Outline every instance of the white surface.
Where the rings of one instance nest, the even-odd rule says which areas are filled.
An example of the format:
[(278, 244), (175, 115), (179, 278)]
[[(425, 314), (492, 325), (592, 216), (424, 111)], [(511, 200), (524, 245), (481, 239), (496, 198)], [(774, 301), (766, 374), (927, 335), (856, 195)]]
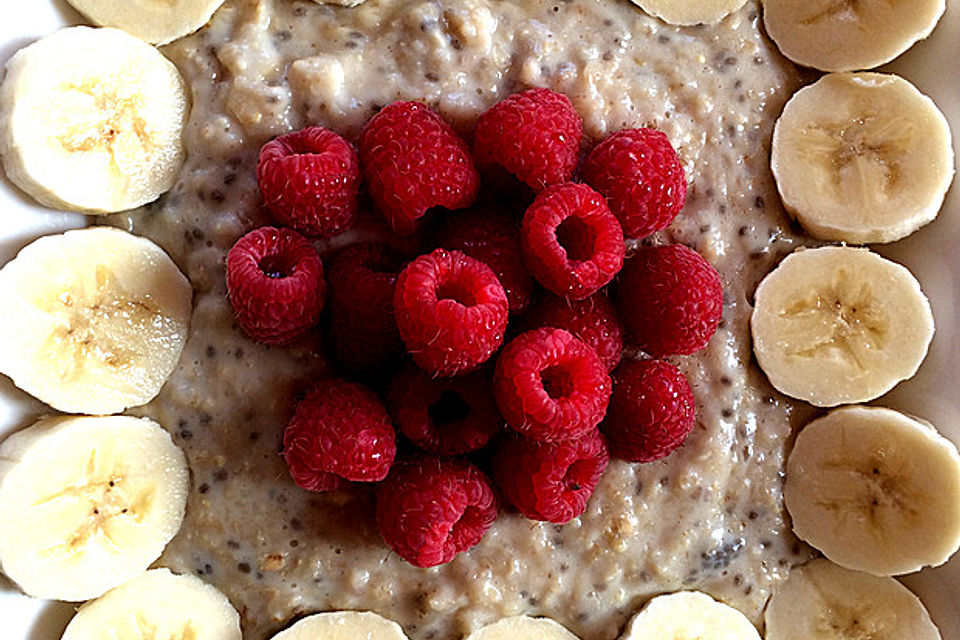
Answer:
[[(887, 247), (877, 247), (880, 252), (909, 266), (916, 274), (933, 305), (937, 328), (930, 355), (915, 378), (902, 384), (878, 402), (927, 418), (956, 443), (960, 443), (960, 344), (957, 333), (960, 308), (960, 188), (957, 179), (937, 220), (907, 239)], [(936, 101), (951, 123), (956, 154), (960, 158), (960, 0), (948, 0), (948, 10), (930, 39), (919, 44), (883, 70), (895, 71), (908, 78)], [(0, 173), (0, 219), (7, 223), (0, 226), (0, 264), (7, 263), (23, 245), (42, 234), (84, 224), (81, 216), (50, 211), (22, 196)], [(25, 598), (0, 574), (0, 640), (58, 640), (76, 605), (65, 603), (47, 603)], [(956, 554), (945, 566), (908, 576), (902, 580), (926, 603), (945, 640), (960, 640), (960, 554)], [(17, 49), (63, 25), (83, 22), (62, 0), (37, 0), (19, 3), (0, 25), (0, 64), (4, 63)], [(47, 409), (12, 386), (8, 379), (0, 375), (0, 437), (32, 422)]]

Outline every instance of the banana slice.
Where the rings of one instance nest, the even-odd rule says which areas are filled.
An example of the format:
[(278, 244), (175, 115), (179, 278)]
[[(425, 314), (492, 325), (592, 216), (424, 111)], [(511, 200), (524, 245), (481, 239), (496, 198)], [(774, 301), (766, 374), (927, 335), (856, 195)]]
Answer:
[(955, 446), (929, 425), (892, 410), (878, 407), (853, 406), (837, 409), (806, 426), (798, 436), (787, 463), (784, 500), (796, 534), (838, 565), (876, 575), (897, 575), (944, 563), (960, 546), (960, 457)]
[(949, 124), (934, 102), (901, 77), (887, 74), (862, 73), (854, 74), (829, 74), (793, 95), (774, 128), (770, 165), (785, 207), (813, 237), (857, 243), (891, 242), (906, 236), (933, 220), (939, 212), (954, 174), (954, 161)]
[(866, 401), (878, 397), (915, 373), (926, 355), (934, 330), (934, 322), (930, 306), (917, 281), (907, 269), (866, 249), (830, 246), (813, 249), (799, 249), (789, 256), (761, 282), (756, 291), (751, 323), (754, 351), (758, 361), (773, 386), (783, 393), (821, 407)]
[(483, 627), (467, 636), (464, 640), (579, 640), (577, 636), (558, 623), (548, 618), (521, 615), (503, 619), (495, 623)]
[[(7, 64), (5, 78), (0, 86), (0, 150), (7, 175), (18, 186), (45, 206), (88, 213), (109, 213), (131, 209), (154, 200), (173, 185), (184, 158), (181, 137), (187, 112), (185, 86), (176, 67), (152, 46), (118, 29), (81, 27), (64, 28), (18, 51)], [(126, 7), (127, 0), (111, 4)]]
[(825, 71), (848, 71), (870, 69), (890, 61), (930, 34), (945, 11), (945, 0), (763, 0), (764, 23), (768, 34), (787, 58), (801, 65)]
[(792, 569), (788, 578), (770, 600), (765, 612), (765, 640), (904, 640), (941, 640), (941, 636), (920, 600), (897, 580), (887, 577), (878, 577), (842, 568), (825, 559), (816, 559), (803, 566)]
[(761, 640), (757, 630), (745, 615), (736, 609), (701, 592), (681, 591), (653, 598), (630, 622), (619, 640), (675, 640), (683, 638), (702, 640)]
[(61, 640), (102, 640), (106, 638), (122, 640), (242, 640), (239, 615), (226, 597), (214, 587), (191, 575), (175, 575), (167, 569), (153, 569), (85, 604), (80, 608), (65, 630)]
[(0, 445), (0, 567), (26, 594), (42, 598), (75, 601), (93, 598), (144, 572), (177, 532), (184, 516), (189, 477), (185, 456), (162, 427), (151, 420), (124, 416), (63, 416), (44, 419), (10, 437)]
[(0, 271), (0, 371), (9, 376), (17, 386), (59, 410), (72, 413), (108, 414), (145, 403), (156, 395), (176, 365), (187, 336), (193, 294), (189, 283), (169, 257), (150, 241), (111, 227), (93, 227), (40, 238), (26, 247)]
[(95, 24), (102, 26), (119, 28), (145, 41), (159, 45), (165, 44), (196, 31), (207, 23), (218, 8), (222, 5), (224, 0), (121, 0), (67, 0), (71, 5)]
[(360, 638), (367, 640), (409, 640), (397, 623), (371, 612), (349, 611), (338, 612), (327, 612), (315, 614), (302, 619), (290, 627), (273, 636), (270, 640), (356, 640)]
[(729, 14), (744, 6), (746, 0), (633, 0), (644, 12), (659, 18), (668, 24), (685, 26), (701, 24), (710, 24), (717, 23)]

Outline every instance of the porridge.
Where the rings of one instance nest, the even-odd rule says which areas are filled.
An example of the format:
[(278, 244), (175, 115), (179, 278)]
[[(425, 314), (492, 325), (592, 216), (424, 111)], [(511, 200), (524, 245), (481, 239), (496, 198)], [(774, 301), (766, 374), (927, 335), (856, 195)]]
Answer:
[[(186, 519), (159, 563), (177, 572), (194, 573), (223, 591), (241, 613), (245, 639), (261, 640), (303, 614), (332, 609), (370, 609), (398, 621), (412, 638), (452, 638), (498, 618), (525, 612), (552, 617), (583, 638), (613, 639), (631, 614), (650, 596), (677, 589), (701, 589), (731, 604), (757, 622), (768, 597), (790, 568), (812, 554), (791, 535), (781, 499), (785, 447), (795, 426), (811, 416), (809, 410), (774, 393), (752, 361), (749, 336), (750, 292), (779, 259), (797, 246), (799, 235), (788, 226), (767, 164), (772, 124), (801, 79), (763, 34), (755, 1), (713, 26), (676, 29), (650, 17), (626, 1), (594, 3), (486, 0), (373, 0), (350, 10), (298, 0), (228, 0), (205, 29), (163, 48), (188, 82), (194, 103), (185, 134), (187, 160), (176, 186), (157, 202), (123, 217), (123, 225), (165, 247), (190, 280), (195, 292), (191, 332), (179, 365), (156, 400), (135, 411), (165, 424), (188, 457), (193, 478)], [(443, 566), (418, 570), (390, 551), (375, 531), (372, 496), (365, 490), (310, 494), (293, 485), (279, 451), (284, 427), (297, 395), (328, 369), (321, 345), (309, 340), (280, 350), (251, 342), (235, 327), (224, 284), (224, 255), (240, 235), (267, 220), (261, 212), (254, 170), (260, 146), (274, 136), (311, 124), (322, 124), (352, 139), (377, 109), (396, 100), (424, 100), (465, 135), (478, 114), (508, 94), (532, 86), (547, 86), (568, 95), (583, 118), (588, 143), (625, 127), (652, 126), (663, 130), (678, 149), (691, 182), (685, 209), (660, 239), (691, 245), (718, 269), (724, 282), (724, 320), (705, 351), (676, 361), (690, 378), (697, 401), (697, 422), (684, 447), (664, 460), (640, 466), (612, 460), (583, 515), (562, 527), (503, 512), (478, 546)], [(330, 242), (341, 246), (367, 232), (358, 230)]]

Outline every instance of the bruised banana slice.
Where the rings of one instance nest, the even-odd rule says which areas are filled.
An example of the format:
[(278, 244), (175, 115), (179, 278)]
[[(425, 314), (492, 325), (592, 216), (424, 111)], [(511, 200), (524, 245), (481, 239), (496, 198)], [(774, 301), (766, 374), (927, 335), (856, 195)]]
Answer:
[(71, 413), (108, 414), (146, 403), (154, 397), (175, 368), (187, 336), (192, 300), (191, 285), (164, 251), (150, 241), (114, 228), (92, 227), (40, 238), (26, 247), (0, 271), (0, 368), (17, 386), (60, 411)]
[(577, 636), (558, 623), (548, 618), (521, 615), (503, 619), (497, 622), (483, 627), (467, 636), (465, 640), (578, 640)]
[(897, 580), (845, 569), (821, 557), (793, 570), (770, 600), (765, 612), (765, 640), (905, 640), (940, 640), (941, 636), (920, 600)]
[(829, 74), (792, 96), (775, 126), (770, 163), (785, 207), (813, 237), (857, 243), (879, 243), (899, 240), (936, 218), (954, 174), (954, 161), (949, 124), (934, 102), (901, 77), (887, 74), (869, 73), (847, 74)]
[(674, 640), (680, 638), (694, 638), (698, 640), (761, 640), (757, 630), (745, 615), (738, 610), (703, 593), (692, 591), (681, 591), (653, 598), (630, 622), (619, 640)]
[[(87, 213), (110, 213), (131, 209), (152, 201), (171, 187), (185, 158), (181, 138), (187, 112), (186, 89), (177, 68), (151, 45), (118, 29), (79, 27), (64, 28), (16, 52), (7, 64), (6, 75), (0, 87), (0, 150), (7, 175), (15, 184), (45, 206)], [(111, 4), (125, 5), (127, 0)]]
[(159, 45), (165, 44), (195, 31), (206, 24), (225, 0), (67, 0), (71, 5), (97, 25), (121, 29), (145, 41)]
[(644, 12), (659, 18), (668, 24), (685, 26), (701, 24), (712, 24), (720, 21), (729, 14), (737, 10), (744, 5), (746, 0), (633, 0)]
[(365, 640), (408, 640), (402, 629), (397, 623), (371, 612), (349, 611), (316, 613), (300, 620), (288, 628), (274, 635), (270, 640), (356, 640), (361, 638)]
[(867, 401), (878, 397), (915, 373), (924, 359), (934, 332), (934, 321), (929, 303), (909, 270), (866, 249), (830, 246), (812, 249), (799, 249), (790, 255), (761, 282), (756, 291), (751, 323), (754, 351), (759, 364), (775, 388), (786, 395), (823, 407)]
[(798, 64), (826, 71), (850, 71), (874, 68), (895, 58), (931, 33), (945, 10), (945, 0), (763, 0), (764, 21), (767, 32), (785, 56)]
[(191, 575), (175, 575), (167, 569), (153, 569), (83, 605), (66, 628), (61, 640), (102, 640), (106, 638), (126, 640), (242, 640), (239, 615), (226, 597), (214, 587)]
[(62, 416), (43, 419), (25, 430), (16, 433), (0, 444), (0, 567), (26, 594), (41, 598), (76, 601), (94, 598), (144, 572), (178, 531), (184, 515), (189, 477), (185, 456), (165, 430), (152, 420), (123, 416)]
[(784, 500), (796, 534), (840, 566), (877, 575), (897, 575), (942, 564), (960, 547), (960, 457), (955, 446), (929, 425), (887, 408), (853, 406), (840, 408), (810, 423), (800, 432), (787, 463)]

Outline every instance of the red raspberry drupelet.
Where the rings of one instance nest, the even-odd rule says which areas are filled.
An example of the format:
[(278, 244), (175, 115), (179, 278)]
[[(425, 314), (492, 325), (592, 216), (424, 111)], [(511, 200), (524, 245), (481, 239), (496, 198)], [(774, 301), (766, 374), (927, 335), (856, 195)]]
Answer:
[(595, 350), (608, 371), (612, 371), (620, 362), (623, 349), (623, 329), (613, 305), (605, 293), (601, 291), (581, 300), (573, 300), (552, 295), (547, 295), (521, 319), (522, 326), (527, 329), (550, 326), (566, 330)]
[(490, 480), (478, 468), (466, 461), (425, 455), (420, 455), (396, 464), (389, 477), (379, 486), (376, 503), (376, 517), (381, 536), (396, 553), (415, 566), (430, 567), (449, 562), (455, 555), (476, 545), (496, 519), (499, 502)]
[(384, 108), (370, 120), (360, 134), (359, 145), (361, 166), (372, 200), (384, 215), (391, 228), (399, 234), (408, 235), (416, 231), (417, 221), (432, 207), (456, 209), (468, 207), (475, 201), (479, 191), (480, 179), (467, 145), (438, 114), (419, 102), (396, 102)]
[(625, 250), (623, 234), (618, 221), (609, 210), (603, 197), (586, 184), (567, 183), (547, 188), (539, 194), (523, 216), (521, 243), (526, 264), (535, 278), (547, 289), (558, 295), (576, 299), (588, 297), (613, 279), (623, 265)]
[(484, 447), (503, 427), (504, 423), (494, 404), (489, 372), (482, 371), (452, 378), (434, 378), (418, 368), (410, 366), (391, 380), (387, 398), (389, 410), (401, 432), (418, 447), (430, 453), (452, 456), (468, 453)]
[(538, 442), (516, 435), (501, 440), (493, 460), (493, 474), (504, 498), (528, 518), (562, 524), (582, 514), (609, 460), (608, 451), (598, 431), (592, 430), (582, 437), (550, 443)]
[(379, 481), (387, 476), (396, 454), (395, 432), (386, 409), (374, 393), (362, 385), (329, 377), (317, 383), (298, 404), (284, 432), (284, 456), (291, 474), (298, 486), (309, 490), (320, 491), (332, 490), (341, 486), (344, 480), (367, 482)]
[(360, 178), (359, 162), (352, 146), (337, 134), (318, 125), (280, 136), (261, 147), (257, 170), (258, 185), (267, 209), (276, 221), (311, 236), (332, 236), (352, 226), (357, 213)]
[(508, 304), (505, 292), (491, 269), (483, 263), (460, 252), (437, 249), (431, 253), (420, 256), (407, 265), (399, 275), (394, 296), (394, 309), (400, 336), (417, 365), (432, 375), (452, 376), (474, 369), (489, 358), (503, 341), (508, 315)]
[(523, 261), (519, 238), (520, 228), (508, 214), (500, 210), (477, 209), (448, 216), (437, 235), (438, 245), (449, 250), (458, 250), (488, 265), (498, 277), (507, 295), (510, 314), (520, 313), (527, 308), (535, 284)]
[(501, 413), (511, 428), (530, 439), (548, 442), (580, 437), (594, 429), (604, 417), (611, 391), (611, 381), (602, 362), (594, 350), (565, 330), (551, 327), (546, 327), (522, 333), (505, 346), (498, 358), (494, 375), (494, 396)]
[(399, 360), (404, 350), (396, 324), (393, 307), (393, 296), (398, 273), (402, 264), (401, 256), (383, 243), (366, 242), (349, 246), (337, 253), (328, 263), (327, 274), (330, 286), (328, 309), (328, 341), (337, 360), (351, 371), (378, 372)]
[(694, 424), (695, 401), (688, 380), (676, 366), (660, 360), (638, 360), (625, 363), (614, 372), (614, 388), (607, 415), (601, 427), (607, 437), (612, 455), (631, 462), (650, 462), (667, 456), (684, 442)]
[(679, 157), (664, 132), (649, 128), (621, 130), (611, 135), (594, 148), (585, 161), (582, 172), (583, 179), (606, 197), (611, 210), (619, 220), (627, 238), (641, 238), (667, 227), (685, 205), (686, 179)]
[(536, 88), (506, 97), (478, 117), (474, 135), (474, 153), (479, 167), (500, 167), (536, 192), (550, 185), (569, 181), (577, 164), (582, 135), (582, 120), (567, 97), (550, 89)]
[(326, 287), (321, 259), (307, 239), (291, 229), (263, 227), (250, 232), (238, 240), (226, 255), (226, 279), (228, 294), (239, 325), (251, 337), (266, 344), (279, 345), (288, 343), (305, 333), (318, 322), (325, 301)]
[(618, 282), (616, 300), (621, 319), (628, 334), (642, 350), (656, 357), (668, 355), (689, 355), (705, 347), (716, 330), (722, 317), (723, 291), (720, 277), (716, 269), (694, 250), (682, 245), (665, 245), (654, 247), (643, 247), (627, 262)]

